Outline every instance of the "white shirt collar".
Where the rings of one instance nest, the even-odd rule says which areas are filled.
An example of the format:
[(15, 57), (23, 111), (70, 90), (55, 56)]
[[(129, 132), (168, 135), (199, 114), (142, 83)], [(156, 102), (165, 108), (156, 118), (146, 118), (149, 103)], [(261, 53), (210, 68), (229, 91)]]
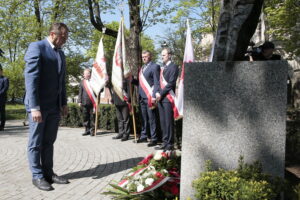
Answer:
[(167, 66), (171, 63), (171, 60), (170, 60), (164, 65)]
[(50, 42), (49, 37), (47, 37), (47, 40), (52, 48), (53, 50), (55, 47), (51, 41)]

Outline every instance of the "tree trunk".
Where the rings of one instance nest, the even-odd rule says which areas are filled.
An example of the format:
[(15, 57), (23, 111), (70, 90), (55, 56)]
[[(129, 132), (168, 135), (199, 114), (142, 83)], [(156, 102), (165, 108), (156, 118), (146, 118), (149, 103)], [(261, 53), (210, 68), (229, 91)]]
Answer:
[[(98, 3), (94, 0), (87, 0), (90, 16), (90, 20), (92, 24), (95, 28), (101, 32), (102, 32), (103, 28), (105, 27), (103, 23), (102, 22), (100, 12), (100, 8)], [(115, 38), (117, 38), (117, 36), (118, 32), (112, 29), (106, 28), (105, 34), (111, 36)], [(95, 8), (95, 13), (94, 11)]]
[(40, 13), (40, 0), (34, 0), (34, 8), (35, 12), (36, 20), (38, 24), (38, 29), (36, 35), (36, 39), (38, 40), (42, 40), (42, 27)]
[(142, 22), (140, 16), (140, 0), (128, 0), (129, 5), (130, 17), (130, 26), (129, 47), (129, 52), (128, 50), (129, 56), (129, 63), (132, 68), (133, 74), (137, 74), (139, 66), (140, 68), (142, 64), (141, 55), (141, 48), (140, 39), (142, 28)]

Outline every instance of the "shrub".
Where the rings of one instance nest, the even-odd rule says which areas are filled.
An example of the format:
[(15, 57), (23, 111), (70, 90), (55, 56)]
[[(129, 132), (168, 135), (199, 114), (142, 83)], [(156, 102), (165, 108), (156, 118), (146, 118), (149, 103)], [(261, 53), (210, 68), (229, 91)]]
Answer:
[(207, 170), (201, 174), (199, 178), (193, 181), (193, 186), (196, 192), (195, 197), (202, 200), (258, 200), (256, 199), (265, 200), (271, 200), (276, 198), (280, 193), (283, 189), (283, 181), (279, 178), (275, 178), (263, 173), (261, 165), (257, 162), (250, 164), (244, 164), (242, 157), (239, 161), (239, 167), (235, 170), (227, 170), (221, 169), (214, 171), (211, 170), (210, 164), (208, 164)]

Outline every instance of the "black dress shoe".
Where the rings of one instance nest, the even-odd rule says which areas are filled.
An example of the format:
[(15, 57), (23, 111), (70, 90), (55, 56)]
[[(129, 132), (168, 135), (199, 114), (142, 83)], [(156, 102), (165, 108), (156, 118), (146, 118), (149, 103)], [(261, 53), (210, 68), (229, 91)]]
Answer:
[(155, 147), (155, 150), (165, 150), (166, 146), (165, 145), (161, 145), (157, 147)]
[(66, 184), (70, 183), (68, 180), (62, 177), (58, 176), (55, 174), (50, 177), (47, 177), (46, 180), (50, 183), (62, 184)]
[(54, 190), (54, 188), (43, 178), (39, 179), (33, 179), (32, 181), (33, 185), (37, 187), (37, 188), (41, 190), (48, 191)]
[(147, 143), (147, 141), (148, 143), (147, 138), (143, 138), (145, 139), (139, 139), (135, 142), (140, 143)]
[(130, 138), (126, 136), (127, 137), (124, 137), (120, 140), (122, 141), (126, 141)]
[(86, 132), (82, 134), (82, 136), (86, 136), (90, 134), (89, 132)]
[(151, 142), (147, 144), (148, 147), (152, 147), (157, 145), (157, 142), (155, 141), (149, 141)]
[(164, 152), (167, 151), (171, 151), (175, 149), (171, 146), (169, 146), (164, 148)]
[(118, 135), (112, 138), (115, 139), (121, 139), (122, 137), (122, 135), (118, 134), (120, 135)]

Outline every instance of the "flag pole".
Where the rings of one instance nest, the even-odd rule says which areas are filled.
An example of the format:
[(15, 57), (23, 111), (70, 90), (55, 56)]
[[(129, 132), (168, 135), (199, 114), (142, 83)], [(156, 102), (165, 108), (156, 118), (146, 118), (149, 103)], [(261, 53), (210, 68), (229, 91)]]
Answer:
[(100, 102), (101, 90), (97, 96), (97, 101), (95, 115), (95, 128), (94, 135), (95, 137), (97, 133), (98, 121), (98, 105), (100, 109), (99, 103), (100, 105)]
[[(136, 127), (135, 112), (134, 106), (132, 103), (132, 116), (133, 122), (134, 136), (134, 142), (138, 141), (137, 140)], [(133, 90), (131, 82), (131, 79), (130, 81), (130, 85), (129, 83), (130, 87), (130, 92), (131, 102), (133, 102), (133, 93), (132, 89)]]

